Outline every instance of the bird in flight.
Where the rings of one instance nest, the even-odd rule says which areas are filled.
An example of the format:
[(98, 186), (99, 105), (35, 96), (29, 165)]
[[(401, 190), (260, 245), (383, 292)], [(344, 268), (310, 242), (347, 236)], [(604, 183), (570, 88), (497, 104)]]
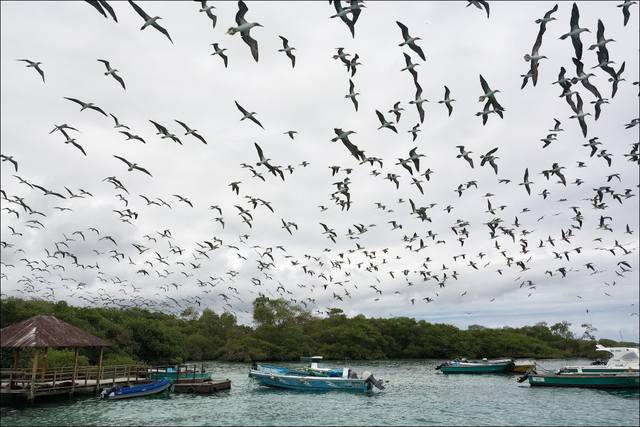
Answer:
[(35, 69), (40, 75), (43, 81), (43, 83), (45, 82), (45, 78), (44, 71), (39, 66), (43, 63), (41, 62), (34, 61), (27, 59), (18, 59), (18, 61), (26, 62), (27, 63), (26, 67), (28, 68), (31, 67)]
[(147, 14), (143, 9), (131, 0), (128, 0), (131, 5), (136, 12), (140, 15), (145, 22), (144, 23), (140, 30), (143, 30), (149, 26), (152, 26), (165, 35), (170, 41), (173, 45), (173, 42), (167, 30), (156, 22), (162, 18), (158, 16), (152, 17)]
[(135, 169), (147, 174), (147, 175), (152, 176), (150, 172), (144, 168), (143, 168), (136, 163), (132, 163), (120, 156), (113, 155), (113, 157), (114, 157), (120, 160), (125, 163), (128, 167), (128, 171), (132, 171)]
[(259, 53), (258, 50), (258, 42), (250, 36), (250, 30), (255, 27), (263, 27), (259, 22), (247, 22), (245, 15), (248, 9), (244, 1), (240, 0), (238, 2), (238, 11), (235, 18), (237, 26), (228, 28), (227, 34), (233, 35), (239, 32), (243, 41), (250, 47), (251, 53), (256, 62), (258, 62)]

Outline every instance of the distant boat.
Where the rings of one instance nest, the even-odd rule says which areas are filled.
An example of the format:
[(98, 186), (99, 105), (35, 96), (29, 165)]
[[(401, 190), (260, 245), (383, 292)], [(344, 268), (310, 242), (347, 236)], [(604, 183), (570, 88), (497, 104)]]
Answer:
[(254, 364), (249, 372), (249, 376), (263, 386), (299, 390), (314, 390), (318, 391), (337, 390), (343, 390), (361, 392), (371, 391), (375, 387), (379, 389), (385, 389), (382, 381), (375, 379), (372, 374), (366, 371), (360, 376), (353, 370), (349, 368), (325, 368), (319, 367), (318, 362), (323, 359), (320, 355), (309, 358), (303, 358), (302, 360), (310, 361), (310, 366), (299, 368), (290, 368), (266, 364)]
[(166, 390), (171, 386), (172, 382), (165, 378), (150, 383), (142, 384), (126, 387), (115, 386), (108, 389), (103, 390), (100, 396), (102, 399), (113, 400), (131, 398), (157, 394)]
[(614, 347), (608, 348), (597, 344), (596, 350), (611, 353), (611, 358), (603, 365), (599, 364), (583, 366), (566, 366), (554, 372), (539, 372), (534, 368), (517, 380), (522, 382), (528, 379), (531, 386), (574, 387), (599, 388), (631, 388), (640, 389), (639, 352), (638, 348), (624, 347)]
[(148, 370), (147, 377), (154, 380), (164, 378), (166, 378), (174, 382), (191, 381), (208, 381), (212, 379), (212, 374), (203, 370), (198, 371), (195, 366), (181, 365), (176, 368), (172, 367), (160, 368), (153, 368)]
[(514, 366), (514, 363), (512, 359), (501, 359), (489, 360), (485, 359), (479, 360), (456, 359), (452, 361), (446, 362), (436, 367), (438, 369), (444, 374), (476, 374), (499, 373), (504, 373), (511, 372)]
[(525, 373), (529, 371), (531, 369), (535, 367), (535, 361), (529, 360), (520, 360), (518, 361), (514, 361), (514, 366), (512, 370), (513, 373)]

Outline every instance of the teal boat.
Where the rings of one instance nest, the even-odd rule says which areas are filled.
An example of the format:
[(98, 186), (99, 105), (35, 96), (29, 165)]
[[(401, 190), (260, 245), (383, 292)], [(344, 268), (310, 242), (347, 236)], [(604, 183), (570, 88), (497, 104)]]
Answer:
[(598, 344), (595, 350), (607, 352), (612, 356), (605, 364), (595, 364), (584, 366), (567, 366), (552, 372), (539, 372), (534, 368), (517, 381), (522, 382), (528, 379), (530, 386), (565, 387), (602, 388), (613, 389), (635, 389), (640, 390), (640, 372), (638, 368), (639, 352), (637, 348), (623, 347), (614, 347), (608, 348)]
[(585, 374), (571, 373), (555, 374), (540, 374), (531, 372), (528, 376), (529, 384), (533, 386), (568, 387), (597, 388), (620, 389), (640, 389), (640, 375), (636, 372), (597, 373)]
[(165, 378), (175, 382), (187, 381), (198, 382), (207, 381), (211, 380), (212, 376), (211, 372), (205, 372), (204, 369), (198, 370), (195, 366), (181, 365), (176, 367), (154, 368), (149, 370), (147, 374), (147, 378), (154, 380)]
[(514, 366), (514, 362), (512, 359), (508, 359), (486, 360), (488, 359), (477, 360), (455, 359), (455, 360), (443, 363), (435, 368), (439, 370), (444, 374), (480, 374), (503, 373), (507, 373), (512, 371)]

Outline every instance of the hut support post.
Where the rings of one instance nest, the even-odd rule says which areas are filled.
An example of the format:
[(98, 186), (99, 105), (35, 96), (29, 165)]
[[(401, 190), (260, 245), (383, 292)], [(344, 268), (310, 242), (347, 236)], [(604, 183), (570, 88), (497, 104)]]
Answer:
[(41, 369), (40, 382), (44, 382), (47, 365), (47, 363), (48, 347), (45, 347), (42, 354), (42, 364)]
[(37, 370), (39, 353), (40, 351), (39, 349), (35, 349), (33, 360), (32, 373), (29, 394), (28, 399), (33, 402), (35, 395), (35, 385)]
[(70, 394), (73, 395), (74, 393), (76, 380), (77, 370), (78, 349), (78, 347), (75, 347), (74, 350), (73, 366), (72, 381), (71, 389)]
[(20, 348), (18, 347), (14, 355), (14, 360), (13, 369), (11, 373), (10, 375), (9, 386), (10, 391), (13, 387), (13, 377), (14, 373), (13, 371), (17, 371), (19, 363), (20, 357)]
[(95, 390), (96, 394), (99, 391), (102, 377), (103, 361), (103, 349), (105, 348), (101, 346), (100, 349), (99, 357), (98, 370), (96, 381), (96, 386)]

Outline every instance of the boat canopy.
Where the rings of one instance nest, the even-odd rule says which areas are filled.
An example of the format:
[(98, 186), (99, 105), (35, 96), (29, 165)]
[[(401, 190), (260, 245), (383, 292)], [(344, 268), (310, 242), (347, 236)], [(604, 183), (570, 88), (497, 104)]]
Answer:
[(605, 366), (610, 367), (615, 367), (637, 369), (639, 368), (640, 358), (640, 352), (638, 348), (628, 347), (605, 347), (599, 344), (596, 345), (596, 350), (610, 353), (612, 355)]

